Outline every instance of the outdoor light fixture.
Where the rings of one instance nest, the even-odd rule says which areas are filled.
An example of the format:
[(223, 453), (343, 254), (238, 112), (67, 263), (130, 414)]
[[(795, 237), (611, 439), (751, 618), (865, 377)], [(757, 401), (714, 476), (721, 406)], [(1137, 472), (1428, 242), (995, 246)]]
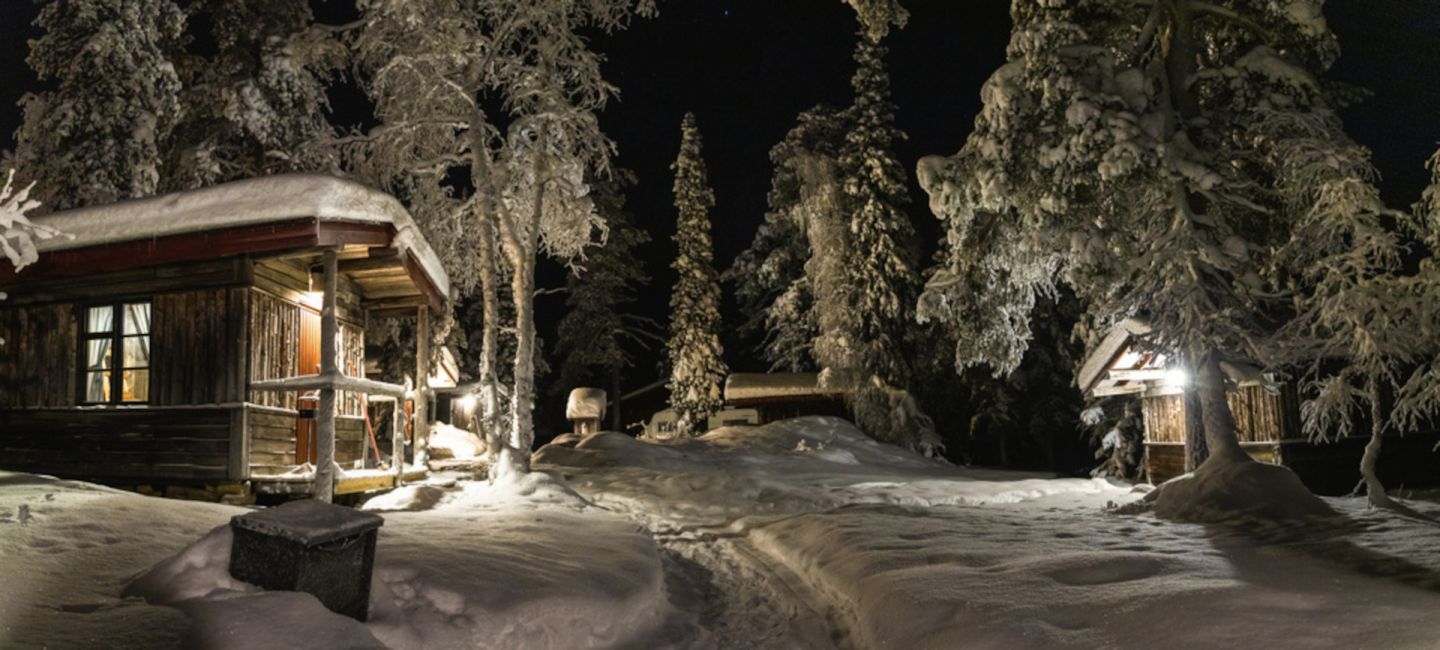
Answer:
[(1167, 386), (1186, 387), (1190, 382), (1190, 378), (1187, 372), (1181, 369), (1170, 369), (1166, 371), (1164, 380)]
[(477, 400), (476, 396), (473, 394), (465, 394), (457, 400), (457, 406), (463, 411), (468, 413), (474, 410)]

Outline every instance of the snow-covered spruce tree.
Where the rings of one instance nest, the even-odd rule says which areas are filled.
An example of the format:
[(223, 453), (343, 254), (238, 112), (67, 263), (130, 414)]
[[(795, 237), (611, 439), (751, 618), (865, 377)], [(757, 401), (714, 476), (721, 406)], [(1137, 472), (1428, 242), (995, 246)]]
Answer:
[(184, 115), (165, 148), (166, 163), (161, 186), (168, 189), (186, 189), (244, 177), (296, 171), (328, 171), (336, 168), (335, 149), (328, 144), (334, 132), (327, 119), (326, 85), (345, 64), (345, 47), (332, 28), (316, 24), (308, 3), (289, 0), (204, 0), (187, 5), (186, 11), (210, 29), (202, 38), (216, 46), (213, 52), (179, 54), (178, 67), (183, 86)]
[(857, 18), (868, 34), (874, 39), (879, 40), (886, 36), (891, 27), (903, 28), (908, 21), (909, 15), (908, 11), (903, 8), (898, 0), (843, 0), (856, 11)]
[(184, 15), (172, 0), (63, 0), (44, 4), (35, 23), (45, 32), (32, 43), (28, 63), (48, 89), (23, 96), (24, 119), (16, 135), (15, 159), (25, 179), (36, 182), (37, 198), (52, 208), (62, 209), (154, 194), (160, 182), (161, 147), (181, 113), (181, 85), (172, 59), (184, 31)]
[(858, 69), (852, 80), (856, 102), (849, 112), (849, 130), (838, 160), (838, 173), (842, 182), (840, 204), (846, 217), (845, 233), (830, 244), (814, 248), (814, 256), (832, 256), (836, 261), (814, 266), (817, 274), (839, 273), (832, 281), (811, 275), (817, 302), (823, 310), (844, 310), (828, 317), (822, 313), (815, 351), (825, 384), (847, 390), (847, 401), (860, 427), (876, 438), (929, 452), (937, 442), (931, 421), (919, 409), (909, 391), (914, 374), (908, 342), (914, 331), (914, 302), (920, 286), (913, 226), (906, 211), (909, 204), (905, 174), (893, 151), (894, 143), (905, 136), (894, 125), (894, 106), (890, 101), (888, 75), (884, 66), (885, 48), (862, 29), (855, 54)]
[[(1278, 3), (1247, 0), (1220, 5), (1196, 0), (1136, 3), (1113, 0), (1042, 4), (1018, 0), (1012, 6), (1014, 29), (1006, 63), (986, 82), (983, 109), (963, 150), (953, 158), (922, 160), (919, 172), (935, 213), (946, 221), (952, 257), (946, 269), (931, 279), (921, 303), (922, 316), (958, 320), (957, 365), (985, 364), (1004, 374), (1015, 367), (1029, 340), (1029, 316), (1038, 295), (1051, 293), (1063, 277), (1102, 324), (1135, 314), (1149, 318), (1157, 334), (1149, 342), (1175, 354), (1191, 370), (1192, 416), (1201, 422), (1211, 457), (1182, 487), (1157, 492), (1162, 509), (1176, 516), (1206, 517), (1206, 496), (1240, 471), (1264, 477), (1233, 485), (1266, 485), (1250, 502), (1276, 515), (1327, 511), (1283, 468), (1254, 466), (1239, 445), (1220, 367), (1221, 359), (1243, 357), (1268, 365), (1278, 358), (1274, 334), (1294, 313), (1297, 295), (1289, 287), (1298, 257), (1274, 254), (1313, 245), (1318, 254), (1333, 252), (1306, 227), (1328, 207), (1305, 176), (1318, 166), (1287, 167), (1287, 158), (1301, 151), (1319, 159), (1352, 145), (1339, 129), (1329, 93), (1318, 81), (1339, 51), (1315, 0)], [(1362, 169), (1340, 165), (1333, 174), (1348, 183), (1367, 183)]]
[(722, 406), (722, 384), (728, 372), (723, 359), (719, 333), (721, 325), (719, 277), (713, 265), (710, 213), (716, 199), (709, 185), (703, 158), (701, 136), (693, 113), (687, 113), (683, 120), (680, 152), (672, 168), (675, 172), (674, 193), (678, 217), (674, 240), (679, 251), (672, 267), (678, 275), (670, 302), (670, 337), (667, 344), (668, 360), (671, 370), (669, 384), (671, 406), (678, 415), (677, 433), (682, 436), (703, 434), (707, 420)]
[[(805, 209), (811, 196), (837, 194), (839, 179), (833, 174), (806, 173), (810, 170), (835, 168), (849, 128), (844, 113), (822, 105), (799, 114), (796, 126), (769, 152), (774, 169), (768, 200), (770, 208), (750, 247), (741, 253), (725, 276), (735, 283), (736, 297), (748, 319), (741, 327), (742, 334), (757, 335), (763, 340), (759, 347), (772, 369), (796, 372), (816, 370), (812, 347), (819, 333), (813, 291), (805, 267), (811, 257), (808, 220), (842, 221), (838, 202), (828, 202), (813, 209)], [(815, 181), (829, 186), (813, 187), (806, 185)]]
[[(631, 15), (654, 12), (652, 0), (485, 0), (456, 4), (446, 0), (376, 1), (364, 3), (364, 26), (355, 46), (367, 91), (376, 103), (380, 127), (344, 139), (351, 168), (406, 196), (428, 236), (442, 244), (442, 257), (461, 292), (480, 290), (484, 314), (480, 375), (482, 431), (502, 460), (492, 467), (499, 474), (526, 470), (533, 438), (534, 263), (542, 251), (565, 262), (576, 260), (604, 229), (588, 200), (585, 178), (606, 176), (613, 145), (599, 129), (596, 114), (615, 90), (600, 75), (599, 58), (579, 32), (622, 29)], [(509, 266), (517, 336), (510, 425), (505, 432), (498, 425), (499, 272), (502, 264)], [(451, 179), (468, 173), (468, 182), (455, 189)], [(486, 108), (500, 105), (503, 115), (487, 116)], [(425, 198), (429, 205), (416, 206), (415, 197)]]
[[(607, 386), (614, 400), (620, 395), (624, 372), (633, 366), (635, 349), (645, 349), (659, 338), (653, 322), (632, 312), (639, 291), (649, 284), (650, 278), (636, 256), (636, 249), (650, 241), (649, 234), (634, 225), (625, 207), (624, 188), (633, 184), (633, 173), (618, 173), (615, 180), (596, 184), (594, 194), (597, 211), (605, 220), (609, 231), (606, 243), (588, 256), (583, 267), (571, 275), (567, 283), (566, 314), (558, 323), (555, 352), (560, 361), (557, 389), (563, 392), (584, 385)], [(623, 431), (622, 415), (618, 406), (610, 411), (612, 430)]]

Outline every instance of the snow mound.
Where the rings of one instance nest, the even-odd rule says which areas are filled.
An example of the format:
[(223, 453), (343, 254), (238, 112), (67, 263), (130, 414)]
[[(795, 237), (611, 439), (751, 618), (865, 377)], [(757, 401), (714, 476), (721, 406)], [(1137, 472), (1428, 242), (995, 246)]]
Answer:
[(123, 596), (138, 596), (152, 604), (171, 605), (199, 598), (220, 597), (228, 594), (259, 591), (258, 587), (234, 579), (228, 571), (233, 535), (229, 524), (216, 527), (198, 541), (176, 554), (162, 561), (137, 577), (122, 592)]
[(424, 511), (434, 509), (452, 490), (438, 485), (416, 484), (401, 487), (368, 499), (359, 509), (367, 511), (378, 512)]
[(433, 423), (431, 427), (431, 432), (428, 447), (431, 459), (442, 460), (452, 459), (459, 460), (468, 460), (482, 457), (486, 452), (485, 444), (472, 432), (444, 423)]
[(652, 539), (626, 520), (593, 507), (560, 480), (539, 471), (489, 483), (462, 481), (450, 487), (431, 484), (411, 485), (366, 503), (367, 509), (385, 513), (376, 548), (369, 621), (364, 624), (327, 612), (311, 595), (260, 591), (228, 575), (231, 535), (228, 525), (219, 527), (135, 579), (124, 593), (178, 608), (195, 622), (185, 635), (187, 646), (220, 648), (307, 647), (472, 648), (582, 648), (644, 645), (675, 614), (668, 597), (660, 554)]
[(1257, 462), (1247, 459), (1233, 460), (1226, 457), (1213, 456), (1194, 472), (1174, 478), (1161, 485), (1145, 499), (1153, 505), (1155, 514), (1163, 518), (1198, 523), (1279, 523), (1341, 518), (1340, 514), (1306, 488), (1292, 470), (1282, 466)]

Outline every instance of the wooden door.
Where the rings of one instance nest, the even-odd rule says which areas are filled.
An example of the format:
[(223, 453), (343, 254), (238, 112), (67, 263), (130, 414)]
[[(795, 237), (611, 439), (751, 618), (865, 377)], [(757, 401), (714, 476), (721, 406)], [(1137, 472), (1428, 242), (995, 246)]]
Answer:
[[(300, 311), (299, 345), (298, 350), (298, 375), (318, 374), (320, 370), (321, 317), (318, 312), (303, 307)], [(298, 401), (299, 414), (296, 425), (296, 464), (316, 463), (317, 451), (316, 422), (315, 415), (318, 404), (318, 397), (312, 394), (300, 393)]]

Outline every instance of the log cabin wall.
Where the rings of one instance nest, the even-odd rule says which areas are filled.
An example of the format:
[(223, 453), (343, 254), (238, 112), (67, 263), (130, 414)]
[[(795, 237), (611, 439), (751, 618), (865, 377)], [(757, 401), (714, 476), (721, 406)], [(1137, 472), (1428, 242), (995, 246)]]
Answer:
[(77, 395), (77, 312), (72, 304), (17, 306), (0, 306), (0, 409), (60, 407), (73, 406)]
[(247, 380), (245, 372), (249, 322), (244, 316), (249, 309), (250, 292), (243, 287), (159, 294), (152, 297), (150, 404), (158, 406), (224, 404), (237, 404), (245, 399)]
[[(248, 470), (251, 477), (267, 475), (280, 475), (290, 471), (297, 465), (297, 446), (296, 425), (297, 413), (292, 410), (252, 406), (247, 409), (248, 430), (250, 435)], [(336, 419), (336, 462), (346, 468), (354, 467), (357, 461), (363, 461), (369, 442), (364, 420), (358, 417), (341, 416)]]
[[(300, 306), (263, 291), (250, 290), (249, 328), (251, 337), (249, 363), (249, 381), (257, 381), (279, 379), (297, 375), (299, 366)], [(249, 391), (249, 402), (263, 406), (282, 408), (294, 411), (297, 407), (296, 394), (292, 392)]]
[[(1274, 442), (1300, 437), (1298, 401), (1294, 387), (1286, 383), (1276, 394), (1258, 385), (1242, 386), (1227, 392), (1227, 400), (1234, 416), (1240, 443)], [(1146, 442), (1183, 444), (1185, 440), (1184, 406), (1182, 394), (1144, 397), (1142, 405)]]
[[(91, 277), (87, 294), (74, 287), (63, 302), (37, 304), (28, 284), (18, 292), (31, 300), (0, 308), (0, 334), (8, 343), (0, 355), (0, 468), (118, 483), (158, 481), (214, 482), (234, 478), (240, 467), (235, 449), (242, 429), (238, 416), (244, 383), (244, 289), (219, 287), (187, 291), (138, 292), (145, 285), (136, 274), (122, 274), (117, 284)], [(151, 300), (149, 403), (131, 406), (75, 408), (78, 390), (79, 314), (87, 304), (120, 296)], [(150, 287), (174, 289), (174, 277), (151, 271)]]
[(128, 483), (168, 480), (217, 482), (233, 478), (231, 463), (233, 408), (207, 407), (106, 409), (36, 409), (0, 410), (0, 468), (107, 482)]

